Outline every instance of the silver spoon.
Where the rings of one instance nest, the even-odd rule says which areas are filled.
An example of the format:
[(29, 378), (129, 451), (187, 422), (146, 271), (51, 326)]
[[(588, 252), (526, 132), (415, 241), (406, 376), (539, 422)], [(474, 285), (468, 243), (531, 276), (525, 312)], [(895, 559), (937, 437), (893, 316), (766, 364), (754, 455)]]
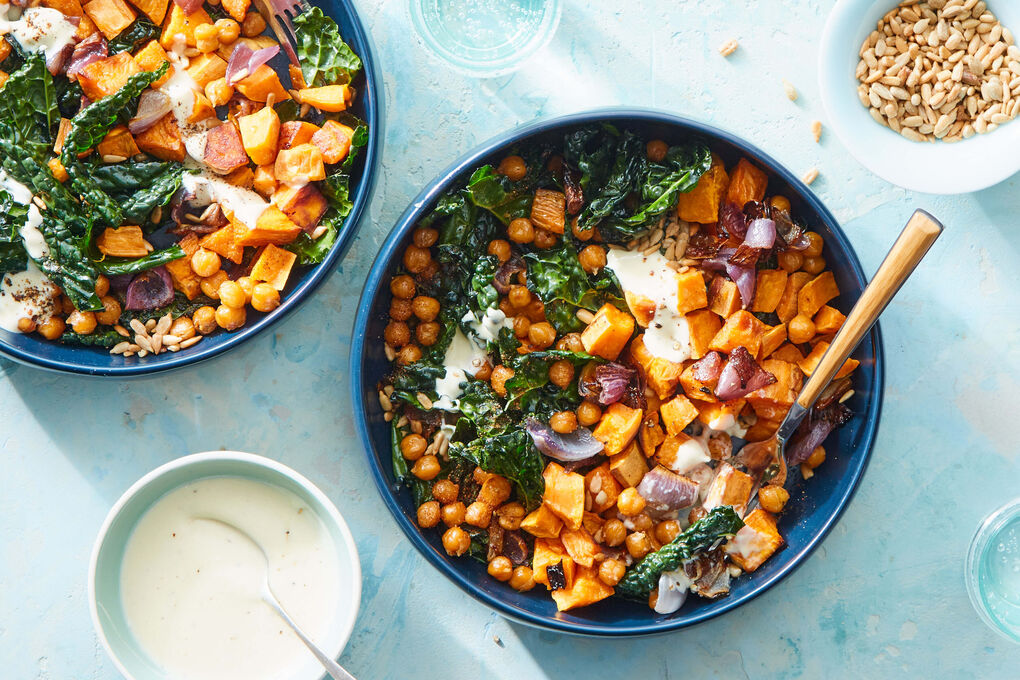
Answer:
[(197, 517), (196, 519), (214, 523), (227, 528), (239, 535), (256, 547), (263, 558), (265, 566), (262, 586), (261, 599), (281, 617), (323, 666), (331, 677), (335, 680), (355, 680), (357, 679), (326, 654), (309, 638), (291, 618), (283, 608), (271, 588), (269, 580), (269, 559), (262, 546), (247, 533), (238, 527), (225, 521), (210, 517)]

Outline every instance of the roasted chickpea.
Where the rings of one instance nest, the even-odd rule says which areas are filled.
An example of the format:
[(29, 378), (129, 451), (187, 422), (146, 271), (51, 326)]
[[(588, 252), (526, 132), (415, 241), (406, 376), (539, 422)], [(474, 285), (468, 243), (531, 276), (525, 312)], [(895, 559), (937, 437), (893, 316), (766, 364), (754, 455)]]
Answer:
[(250, 302), (252, 307), (257, 311), (267, 313), (272, 311), (277, 308), (281, 304), (279, 292), (271, 285), (267, 283), (258, 283), (253, 287)]
[(527, 218), (516, 218), (510, 222), (507, 228), (507, 234), (509, 239), (514, 242), (523, 244), (530, 243), (535, 239), (535, 231), (531, 220)]
[(508, 293), (508, 299), (513, 307), (517, 309), (524, 309), (532, 300), (532, 294), (525, 285), (512, 285)]
[(214, 25), (216, 27), (218, 38), (222, 44), (227, 45), (233, 44), (240, 37), (240, 25), (234, 19), (224, 18), (216, 21)]
[(419, 525), (424, 528), (429, 528), (434, 527), (440, 522), (440, 504), (436, 501), (428, 501), (417, 507), (417, 521)]
[(414, 245), (410, 245), (404, 250), (403, 261), (404, 266), (409, 272), (418, 273), (422, 272), (431, 260), (431, 254), (428, 249), (420, 248)]
[(788, 491), (781, 486), (773, 484), (760, 487), (758, 494), (759, 501), (763, 509), (774, 514), (781, 512), (790, 496)]
[(504, 477), (497, 475), (492, 475), (482, 482), (482, 487), (479, 492), (476, 500), (485, 504), (492, 508), (498, 507), (510, 498), (512, 490), (511, 483)]
[(243, 326), (246, 320), (246, 311), (244, 307), (231, 307), (222, 303), (216, 310), (215, 315), (215, 319), (218, 326), (228, 331), (233, 331)]
[(94, 291), (97, 296), (101, 298), (109, 293), (110, 285), (110, 280), (104, 275), (100, 274), (97, 278)]
[(804, 237), (808, 240), (809, 244), (802, 252), (806, 258), (817, 257), (821, 256), (824, 248), (824, 242), (821, 236), (816, 232), (804, 232)]
[(809, 458), (805, 462), (812, 470), (820, 466), (825, 460), (826, 456), (826, 452), (823, 446), (818, 446), (813, 451)]
[(112, 296), (107, 295), (99, 297), (104, 307), (103, 311), (96, 312), (96, 319), (98, 323), (105, 325), (113, 325), (117, 323), (122, 312), (122, 307), (118, 300)]
[(62, 313), (66, 316), (74, 312), (76, 308), (73, 303), (68, 296), (62, 295), (60, 299)]
[(405, 459), (412, 461), (418, 460), (424, 453), (427, 447), (427, 443), (425, 439), (421, 434), (412, 433), (405, 436), (401, 439), (400, 446), (401, 453)]
[(394, 277), (391, 281), (390, 287), (391, 293), (395, 298), (410, 300), (415, 296), (416, 290), (416, 286), (412, 277), (408, 275), (404, 274)]
[(488, 574), (499, 581), (505, 582), (511, 578), (513, 571), (513, 565), (507, 557), (499, 555), (489, 562), (487, 570)]
[(650, 534), (654, 527), (654, 523), (650, 516), (646, 513), (642, 512), (630, 518), (630, 522), (633, 528), (632, 530), (635, 531), (645, 532)]
[(511, 318), (516, 315), (516, 311), (510, 303), (507, 297), (502, 297), (499, 302), (499, 308), (504, 314), (507, 318)]
[(410, 330), (406, 322), (390, 321), (384, 329), (384, 339), (391, 347), (398, 348), (402, 347), (410, 341)]
[(688, 514), (688, 522), (692, 524), (703, 518), (707, 515), (707, 511), (701, 506), (697, 505), (690, 510)]
[(421, 248), (429, 248), (437, 242), (438, 238), (438, 231), (435, 229), (427, 227), (418, 227), (413, 234), (413, 241), (415, 245)]
[(501, 397), (505, 397), (507, 393), (505, 382), (514, 376), (514, 370), (502, 365), (497, 365), (492, 370), (490, 381), (491, 386), (494, 392)]
[(623, 562), (615, 559), (606, 559), (600, 564), (598, 575), (600, 579), (607, 585), (612, 587), (618, 584), (626, 572), (626, 568)]
[(266, 30), (266, 22), (258, 12), (249, 12), (244, 18), (241, 26), (241, 30), (244, 36), (251, 38), (259, 35)]
[(567, 360), (560, 360), (555, 362), (550, 366), (548, 374), (550, 382), (561, 388), (565, 388), (572, 382), (575, 372), (574, 368), (571, 362)]
[(74, 310), (67, 318), (66, 323), (71, 325), (72, 330), (79, 335), (89, 335), (97, 328), (97, 321), (95, 313), (91, 311), (84, 311)]
[(603, 542), (610, 547), (615, 547), (621, 545), (626, 540), (627, 531), (625, 526), (622, 521), (616, 518), (613, 518), (606, 521), (602, 528)]
[(252, 299), (253, 292), (256, 282), (248, 276), (243, 276), (235, 280), (236, 282), (241, 288), (245, 295), (246, 303), (250, 304)]
[(53, 316), (37, 326), (37, 332), (45, 338), (49, 340), (56, 340), (62, 336), (66, 329), (66, 325), (63, 319), (57, 316)]
[(650, 140), (646, 145), (646, 153), (648, 160), (657, 163), (662, 162), (666, 156), (669, 148), (667, 143), (660, 139)]
[(488, 381), (491, 377), (492, 369), (492, 365), (486, 360), (481, 366), (475, 373), (474, 376), (476, 379)]
[(219, 299), (224, 306), (237, 309), (243, 309), (247, 301), (244, 291), (236, 281), (227, 280), (221, 283), (218, 289)]
[(784, 211), (789, 212), (791, 208), (791, 203), (785, 196), (777, 195), (770, 198), (770, 204), (775, 208)]
[(192, 319), (195, 330), (202, 335), (208, 335), (215, 331), (217, 326), (215, 319), (215, 309), (211, 306), (203, 306), (194, 312)]
[(645, 532), (635, 532), (628, 535), (625, 542), (628, 553), (635, 559), (639, 559), (649, 553), (652, 549), (651, 543)]
[(813, 275), (817, 275), (824, 271), (826, 264), (825, 259), (819, 256), (815, 257), (806, 256), (803, 261), (802, 270)]
[(524, 506), (517, 502), (511, 502), (503, 505), (495, 511), (501, 528), (511, 531), (519, 529), (522, 521), (526, 514)]
[(793, 250), (787, 250), (777, 254), (777, 261), (780, 268), (789, 273), (797, 272), (803, 264), (804, 258), (800, 252)]
[(555, 247), (558, 242), (558, 235), (552, 232), (544, 229), (536, 229), (533, 241), (533, 245), (537, 248), (542, 249), (549, 249)]
[(422, 358), (422, 352), (420, 347), (414, 344), (408, 344), (400, 349), (397, 356), (397, 360), (400, 365), (408, 365), (416, 362)]
[(576, 431), (578, 423), (576, 415), (573, 411), (561, 411), (553, 414), (550, 418), (550, 426), (556, 433), (567, 434)]
[(503, 239), (495, 239), (489, 243), (487, 251), (488, 255), (495, 256), (501, 265), (502, 264), (509, 260), (512, 254), (509, 242)]
[(563, 336), (556, 342), (556, 348), (563, 351), (580, 352), (584, 352), (584, 346), (579, 333), (573, 332)]
[(523, 565), (515, 568), (509, 581), (510, 585), (516, 590), (523, 592), (531, 590), (535, 585), (532, 568)]
[(416, 296), (412, 302), (412, 310), (415, 316), (422, 321), (431, 322), (438, 316), (440, 309), (440, 303), (434, 298), (427, 296)]
[(578, 225), (577, 217), (571, 218), (571, 231), (574, 237), (578, 240), (584, 242), (591, 240), (595, 235), (595, 228), (581, 229)]
[(419, 274), (422, 280), (429, 281), (439, 272), (439, 265), (433, 258)]
[(27, 334), (36, 331), (38, 324), (34, 319), (27, 317), (18, 318), (17, 327), (19, 332)]
[(436, 321), (420, 323), (415, 330), (415, 334), (418, 344), (425, 347), (430, 347), (437, 341), (440, 331), (440, 324)]
[(522, 339), (527, 337), (531, 324), (530, 320), (525, 315), (520, 315), (513, 318), (513, 330), (516, 337)]
[(199, 24), (195, 26), (193, 34), (196, 42), (196, 46), (199, 51), (204, 54), (213, 52), (219, 48), (220, 44), (218, 35), (218, 31), (213, 24)]
[(457, 501), (459, 492), (459, 485), (448, 479), (440, 479), (435, 482), (432, 488), (432, 494), (435, 499), (443, 504), (449, 504)]
[(466, 553), (470, 549), (471, 541), (470, 536), (462, 529), (458, 527), (451, 527), (443, 533), (442, 539), (442, 543), (447, 553), (452, 556), (460, 556)]
[(646, 501), (634, 487), (628, 487), (621, 492), (617, 500), (617, 509), (624, 515), (632, 517), (636, 516), (644, 510), (646, 505)]
[(411, 301), (398, 298), (393, 298), (390, 304), (389, 315), (392, 320), (399, 321), (406, 321), (412, 316), (413, 312)]
[(578, 407), (576, 411), (579, 424), (586, 427), (593, 425), (601, 419), (602, 414), (602, 410), (596, 403), (589, 401), (584, 401)]
[(523, 179), (527, 172), (527, 168), (524, 159), (516, 155), (512, 155), (504, 158), (500, 163), (497, 169), (498, 173), (504, 175), (510, 180), (515, 182)]
[(463, 502), (456, 501), (442, 505), (441, 514), (443, 523), (449, 526), (458, 526), (464, 522), (466, 513), (466, 508)]
[(544, 303), (538, 299), (533, 299), (531, 303), (524, 310), (525, 315), (534, 323), (545, 321)]
[(606, 266), (607, 260), (605, 249), (598, 245), (593, 244), (585, 247), (578, 255), (579, 262), (584, 270), (590, 274), (594, 274)]
[(680, 532), (680, 524), (675, 520), (666, 520), (658, 523), (655, 527), (655, 538), (659, 543), (664, 545), (671, 542)]
[(427, 481), (434, 479), (440, 472), (440, 466), (437, 456), (429, 454), (423, 456), (416, 461), (413, 466), (411, 472), (420, 479)]
[(476, 501), (470, 505), (467, 509), (464, 520), (468, 524), (481, 528), (488, 528), (491, 522), (491, 518), (493, 510), (490, 506), (482, 502)]
[(195, 336), (195, 327), (191, 318), (186, 316), (181, 316), (174, 320), (171, 325), (168, 333), (182, 340), (188, 339)]
[(816, 331), (816, 327), (812, 319), (803, 314), (799, 314), (791, 319), (788, 325), (788, 337), (791, 343), (799, 344), (809, 342), (814, 336)]
[(215, 300), (219, 300), (219, 288), (221, 284), (229, 279), (227, 273), (221, 269), (209, 277), (203, 278), (200, 282), (200, 287), (203, 293), (208, 297)]
[(529, 342), (533, 345), (541, 349), (548, 348), (554, 344), (556, 336), (556, 332), (552, 325), (545, 321), (534, 323), (530, 326), (528, 333)]
[(227, 104), (234, 93), (234, 88), (228, 84), (226, 78), (222, 77), (207, 83), (204, 89), (206, 96), (214, 107), (225, 106)]

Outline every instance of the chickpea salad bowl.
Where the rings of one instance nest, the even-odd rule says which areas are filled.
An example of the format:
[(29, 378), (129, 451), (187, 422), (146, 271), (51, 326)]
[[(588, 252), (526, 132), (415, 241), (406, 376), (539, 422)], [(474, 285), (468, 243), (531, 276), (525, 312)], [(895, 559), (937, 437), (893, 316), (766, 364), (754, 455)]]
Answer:
[(0, 351), (11, 358), (45, 368), (97, 375), (135, 375), (178, 367), (219, 354), (263, 330), (306, 298), (327, 276), (350, 243), (370, 193), (377, 149), (377, 80), (366, 35), (350, 3), (330, 0), (293, 18), (295, 45), (281, 45), (266, 32), (266, 21), (249, 0), (88, 0), (44, 0), (40, 3), (0, 1), (0, 297)]
[(737, 606), (794, 569), (821, 539), (849, 500), (867, 462), (881, 401), (881, 361), (877, 331), (862, 343), (782, 461), (762, 461), (740, 449), (773, 433), (863, 286), (861, 268), (831, 216), (787, 171), (746, 142), (698, 123), (652, 111), (612, 109), (540, 123), (493, 142), (454, 165), (405, 212), (373, 267), (359, 310), (352, 350), (352, 380), (360, 428), (381, 490), (406, 535), (430, 561), (472, 595), (514, 619), (567, 632), (618, 635), (659, 632), (689, 625)]

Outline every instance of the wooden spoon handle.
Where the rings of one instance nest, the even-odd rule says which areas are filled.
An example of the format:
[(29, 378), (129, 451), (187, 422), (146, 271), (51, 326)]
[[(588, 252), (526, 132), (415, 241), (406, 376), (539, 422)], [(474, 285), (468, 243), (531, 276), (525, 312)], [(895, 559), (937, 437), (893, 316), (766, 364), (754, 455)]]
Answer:
[(796, 403), (806, 409), (810, 408), (878, 318), (888, 304), (934, 243), (943, 230), (943, 226), (933, 216), (922, 210), (917, 210), (910, 219), (883, 262), (855, 305), (799, 395)]

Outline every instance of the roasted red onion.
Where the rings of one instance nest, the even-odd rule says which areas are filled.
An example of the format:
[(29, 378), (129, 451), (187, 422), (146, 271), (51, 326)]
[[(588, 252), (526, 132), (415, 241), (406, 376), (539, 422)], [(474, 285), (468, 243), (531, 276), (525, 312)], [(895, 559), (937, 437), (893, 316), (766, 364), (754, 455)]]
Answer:
[(515, 255), (502, 264), (493, 276), (493, 285), (499, 293), (504, 295), (509, 292), (511, 285), (511, 277), (518, 273), (526, 271), (526, 267), (522, 258)]
[(137, 111), (127, 125), (132, 134), (138, 134), (149, 129), (172, 110), (172, 102), (166, 94), (157, 90), (147, 89), (140, 95)]
[[(280, 49), (278, 45), (255, 50), (242, 43), (238, 43), (234, 48), (227, 66), (226, 77), (228, 85), (232, 86), (252, 73), (279, 53)], [(201, 6), (201, 0), (198, 1)]]
[(638, 493), (646, 500), (648, 510), (653, 513), (660, 514), (671, 512), (690, 506), (697, 497), (698, 484), (685, 476), (677, 474), (660, 465), (658, 465), (643, 476), (637, 488)]
[(623, 398), (630, 382), (635, 373), (634, 370), (616, 363), (612, 362), (595, 367), (595, 377), (600, 389), (598, 399), (599, 403), (605, 406), (618, 402)]
[(685, 256), (694, 259), (699, 259), (714, 258), (721, 253), (721, 248), (726, 239), (702, 230), (689, 238)]
[(738, 345), (729, 355), (727, 363), (720, 373), (718, 383), (715, 389), (716, 396), (721, 400), (727, 401), (743, 397), (777, 381), (775, 375), (763, 369), (754, 359), (746, 348)]
[(72, 56), (74, 49), (73, 43), (68, 43), (58, 50), (48, 54), (46, 58), (46, 66), (51, 75), (55, 76), (60, 74), (64, 71), (65, 65)]
[(694, 378), (701, 382), (706, 383), (718, 380), (720, 374), (724, 366), (724, 362), (721, 354), (716, 351), (711, 351), (703, 357), (692, 364), (691, 367)]
[(179, 6), (185, 15), (191, 15), (204, 5), (204, 0), (174, 0), (174, 3)]
[(816, 447), (822, 444), (831, 432), (836, 428), (846, 423), (852, 415), (851, 411), (841, 404), (837, 403), (819, 411), (811, 413), (805, 421), (800, 426), (790, 445), (786, 448), (786, 460), (789, 465), (799, 465), (808, 459)]
[(726, 202), (721, 205), (718, 225), (720, 229), (724, 231), (725, 234), (739, 238), (743, 238), (747, 230), (747, 224), (744, 213), (740, 207), (730, 202)]
[(67, 68), (66, 74), (69, 80), (75, 81), (79, 72), (89, 64), (106, 58), (108, 54), (108, 46), (107, 42), (101, 33), (97, 31), (74, 46)]
[[(746, 266), (730, 261), (738, 251), (730, 247), (724, 247), (719, 249), (715, 256), (704, 260), (702, 264), (705, 268), (720, 272), (725, 272), (729, 278), (737, 284), (744, 307), (750, 305), (753, 299), (756, 285), (756, 270), (753, 264)], [(753, 259), (757, 261), (757, 255)], [(756, 249), (751, 251), (757, 253)]]
[(125, 310), (148, 310), (160, 308), (171, 303), (174, 297), (174, 291), (171, 277), (163, 265), (138, 274), (129, 285), (127, 290)]
[(540, 452), (549, 457), (563, 462), (576, 461), (590, 458), (602, 452), (604, 448), (603, 443), (595, 439), (587, 428), (579, 427), (569, 434), (556, 433), (552, 428), (533, 417), (529, 417), (525, 422), (525, 428), (533, 440), (536, 447)]
[(747, 230), (744, 241), (744, 245), (755, 248), (764, 249), (771, 249), (775, 243), (776, 235), (776, 224), (773, 220), (766, 218), (760, 218), (752, 221)]

